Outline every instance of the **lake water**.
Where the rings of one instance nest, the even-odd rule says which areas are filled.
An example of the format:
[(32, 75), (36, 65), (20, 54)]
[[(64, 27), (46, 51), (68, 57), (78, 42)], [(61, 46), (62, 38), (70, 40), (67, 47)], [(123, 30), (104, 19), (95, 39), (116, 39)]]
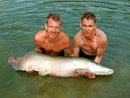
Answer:
[[(130, 0), (0, 0), (0, 94), (1, 98), (117, 98), (130, 98), (130, 38)], [(116, 72), (110, 76), (97, 76), (96, 79), (89, 79), (85, 77), (75, 78), (67, 78), (53, 77), (47, 76), (43, 77), (35, 73), (30, 74), (25, 72), (17, 72), (11, 68), (10, 64), (7, 64), (7, 60), (10, 55), (15, 57), (22, 56), (30, 51), (35, 50), (35, 44), (33, 38), (36, 33), (44, 28), (44, 22), (45, 24), (47, 14), (51, 12), (55, 12), (60, 14), (63, 18), (62, 31), (66, 32), (71, 39), (73, 44), (73, 37), (80, 29), (79, 25), (81, 16), (85, 11), (90, 11), (96, 14), (97, 20), (98, 28), (102, 29), (106, 34), (108, 38), (108, 45), (103, 58), (102, 64), (107, 67), (113, 68)]]

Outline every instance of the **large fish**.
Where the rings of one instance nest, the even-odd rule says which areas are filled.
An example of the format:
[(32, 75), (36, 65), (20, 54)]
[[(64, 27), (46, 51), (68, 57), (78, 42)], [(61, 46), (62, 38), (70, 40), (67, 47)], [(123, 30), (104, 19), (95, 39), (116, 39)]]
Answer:
[(8, 63), (12, 65), (12, 67), (16, 70), (20, 70), (25, 71), (29, 68), (31, 67), (34, 71), (38, 71), (40, 75), (55, 74), (56, 76), (65, 77), (69, 77), (73, 75), (76, 71), (76, 73), (84, 75), (84, 73), (88, 72), (95, 75), (109, 75), (113, 74), (114, 70), (103, 66), (99, 64), (93, 62), (85, 58), (77, 57), (73, 57), (51, 56), (41, 53), (34, 51), (33, 51), (16, 60), (12, 57), (9, 58)]

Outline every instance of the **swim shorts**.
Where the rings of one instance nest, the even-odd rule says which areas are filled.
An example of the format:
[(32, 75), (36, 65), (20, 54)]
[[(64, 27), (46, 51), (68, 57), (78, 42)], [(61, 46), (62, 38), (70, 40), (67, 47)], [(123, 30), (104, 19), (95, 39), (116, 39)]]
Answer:
[(95, 59), (96, 56), (92, 56), (85, 54), (80, 48), (79, 57), (82, 57), (90, 59)]

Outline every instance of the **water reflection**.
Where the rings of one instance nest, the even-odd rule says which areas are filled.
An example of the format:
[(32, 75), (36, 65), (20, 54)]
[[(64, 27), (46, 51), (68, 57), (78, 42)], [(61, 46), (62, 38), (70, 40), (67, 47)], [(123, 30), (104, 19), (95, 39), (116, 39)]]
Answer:
[[(130, 0), (43, 0), (1, 0), (0, 5), (0, 54), (1, 52), (0, 59), (0, 87), (1, 87), (0, 91), (0, 95), (4, 98), (20, 98), (18, 97), (25, 98), (43, 98), (43, 96), (46, 98), (54, 97), (67, 98), (65, 97), (78, 98), (85, 98), (89, 96), (89, 98), (116, 98), (114, 97), (123, 98), (129, 98), (130, 94), (129, 95), (130, 85), (130, 76), (129, 78), (130, 70), (130, 63), (129, 59), (130, 55), (129, 49), (130, 51), (130, 32), (129, 34), (130, 28)], [(63, 16), (63, 21), (62, 30), (67, 33), (73, 43), (73, 38), (76, 33), (81, 29), (79, 25), (82, 14), (87, 11), (91, 11), (96, 14), (97, 18), (98, 27), (106, 33), (108, 37), (108, 45), (105, 53), (103, 57), (103, 65), (114, 69), (115, 73), (111, 76), (108, 77), (100, 76), (93, 80), (88, 80), (90, 79), (84, 77), (78, 78), (67, 78), (43, 77), (40, 76), (35, 73), (31, 74), (24, 72), (16, 72), (6, 63), (9, 56), (13, 56), (17, 57), (27, 53), (29, 51), (35, 49), (35, 45), (33, 39), (34, 34), (40, 30), (44, 29), (44, 24), (46, 19), (46, 15), (51, 12), (56, 12)]]
[(34, 73), (30, 74), (25, 72), (18, 72), (19, 75), (23, 77), (33, 78), (34, 79), (35, 77), (35, 81), (38, 87), (39, 87), (33, 96), (37, 97), (41, 96), (45, 98), (84, 98), (85, 95), (85, 98), (89, 97), (91, 94), (96, 93), (97, 93), (106, 86), (107, 86), (107, 84), (111, 81), (113, 77), (111, 76), (97, 76), (96, 79), (88, 79), (87, 77), (71, 78), (73, 77), (68, 78), (56, 77), (47, 76), (43, 77), (36, 74), (38, 73)]

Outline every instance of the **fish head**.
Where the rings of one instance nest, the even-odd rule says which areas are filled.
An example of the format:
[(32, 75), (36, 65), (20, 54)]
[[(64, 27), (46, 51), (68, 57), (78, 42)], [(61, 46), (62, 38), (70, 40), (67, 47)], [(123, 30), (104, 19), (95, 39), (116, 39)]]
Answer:
[(108, 69), (108, 72), (106, 72), (106, 75), (110, 75), (114, 73), (114, 70), (112, 69)]
[(110, 75), (114, 73), (114, 70), (112, 69), (106, 68), (102, 70), (101, 69), (99, 70), (95, 70), (94, 73), (96, 75)]

